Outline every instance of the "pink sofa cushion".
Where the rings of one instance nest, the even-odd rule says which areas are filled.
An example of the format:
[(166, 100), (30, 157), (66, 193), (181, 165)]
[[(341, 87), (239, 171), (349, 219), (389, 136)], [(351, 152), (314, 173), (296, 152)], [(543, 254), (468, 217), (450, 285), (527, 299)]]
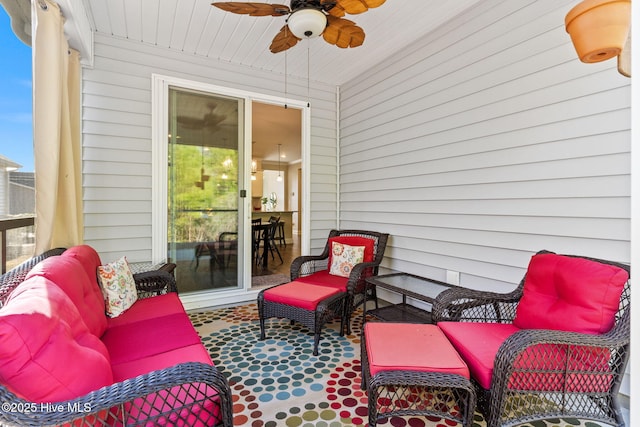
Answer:
[(181, 363), (190, 362), (199, 362), (214, 366), (208, 352), (202, 344), (198, 343), (178, 348), (162, 353), (120, 363), (114, 363), (112, 366), (114, 381), (118, 382), (151, 372), (164, 369)]
[(155, 296), (151, 298), (138, 299), (134, 305), (121, 315), (115, 318), (107, 318), (107, 326), (109, 329), (114, 327), (121, 326), (145, 320), (156, 319), (160, 314), (164, 315), (168, 315), (180, 313), (187, 315), (177, 293), (172, 292), (167, 294)]
[(158, 316), (153, 319), (141, 320), (137, 322), (110, 328), (103, 335), (102, 339), (109, 352), (112, 364), (128, 362), (163, 353), (183, 347), (201, 343), (200, 338), (191, 323), (186, 313), (178, 313), (165, 316)]
[[(186, 396), (184, 391), (176, 387), (172, 388), (170, 393), (163, 391), (159, 393), (153, 393), (146, 397), (136, 399), (133, 404), (127, 402), (124, 406), (125, 421), (136, 425), (138, 420), (144, 420), (150, 414), (155, 415), (161, 412), (173, 412), (175, 404), (171, 396), (178, 396), (185, 401), (187, 408), (181, 408), (181, 416), (190, 422), (177, 425), (201, 426), (218, 425), (212, 422), (212, 413), (214, 418), (220, 416), (219, 405), (216, 391), (210, 388), (206, 391), (203, 385), (199, 384), (202, 388), (199, 392), (191, 391), (190, 395)], [(213, 364), (206, 349), (200, 344), (194, 344), (159, 354), (128, 362), (113, 365), (114, 381), (122, 381), (154, 371), (165, 369), (187, 361), (203, 363), (209, 365)], [(209, 397), (203, 408), (200, 403), (194, 404), (195, 397), (199, 400), (203, 399), (205, 395)], [(143, 407), (143, 412), (140, 411), (139, 407)], [(151, 426), (157, 424), (142, 424)], [(169, 421), (167, 425), (174, 425)], [(176, 421), (172, 417), (170, 421)]]
[(89, 245), (78, 245), (68, 249), (60, 256), (65, 257), (71, 257), (77, 259), (84, 268), (88, 278), (90, 279), (95, 286), (91, 286), (91, 291), (95, 294), (94, 299), (100, 301), (101, 311), (103, 314), (105, 311), (105, 305), (102, 291), (98, 283), (97, 274), (97, 269), (101, 264), (100, 258), (97, 252)]
[(107, 321), (104, 312), (104, 302), (95, 279), (87, 276), (86, 271), (80, 261), (74, 257), (52, 256), (38, 263), (26, 277), (39, 276), (44, 277), (53, 282), (67, 294), (78, 310), (82, 319), (91, 333), (98, 337), (102, 336), (107, 327)]
[(532, 257), (526, 273), (523, 295), (518, 305), (514, 325), (523, 329), (547, 329), (599, 334), (609, 331), (613, 325), (623, 288), (629, 277), (626, 271), (621, 268), (585, 259), (552, 254), (537, 254)]
[(490, 389), (495, 357), (500, 346), (509, 337), (520, 329), (511, 324), (485, 323), (459, 322), (439, 322), (438, 326), (454, 347), (466, 362), (472, 375), (484, 389)]
[(8, 302), (0, 311), (0, 381), (18, 395), (31, 402), (55, 402), (74, 398), (113, 383), (113, 378), (108, 354), (103, 343), (88, 330), (77, 309), (66, 293), (45, 277), (35, 276), (26, 280), (14, 290)]
[(88, 277), (97, 281), (97, 268), (102, 264), (98, 253), (90, 245), (78, 245), (67, 249), (61, 256), (77, 258), (85, 269)]
[(335, 288), (345, 292), (347, 289), (348, 278), (339, 276), (331, 275), (328, 270), (322, 270), (307, 276), (300, 277), (295, 281), (321, 286), (326, 286)]
[(324, 286), (319, 286), (297, 281), (292, 282), (277, 286), (264, 291), (264, 299), (273, 302), (297, 307), (311, 311), (315, 310), (319, 302), (329, 297), (342, 292), (338, 289)]
[(364, 329), (367, 355), (369, 362), (369, 369), (372, 376), (382, 371), (408, 370), (413, 371), (454, 374), (469, 378), (469, 371), (468, 367), (437, 326), (428, 324), (366, 322)]

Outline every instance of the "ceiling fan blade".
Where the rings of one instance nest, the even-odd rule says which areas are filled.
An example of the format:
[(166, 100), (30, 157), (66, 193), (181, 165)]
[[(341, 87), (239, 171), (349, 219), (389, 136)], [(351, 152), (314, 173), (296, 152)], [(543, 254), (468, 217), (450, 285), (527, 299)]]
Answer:
[(270, 46), (271, 53), (277, 53), (288, 49), (296, 45), (300, 39), (295, 36), (289, 29), (288, 25), (284, 25), (279, 32), (274, 38)]
[(337, 17), (341, 17), (345, 16), (346, 12), (345, 9), (340, 6), (341, 5), (336, 4), (335, 6), (328, 10), (327, 9), (327, 13), (331, 16)]
[[(328, 12), (333, 16), (339, 17), (344, 16), (344, 12), (340, 16), (341, 11), (345, 12), (349, 14), (359, 14), (365, 12), (371, 8), (375, 8), (380, 6), (385, 3), (386, 0), (337, 0), (336, 5)], [(336, 8), (337, 10), (333, 12)]]
[(186, 129), (188, 129), (197, 130), (202, 128), (204, 124), (204, 120), (183, 116), (178, 116), (177, 118), (177, 122)]
[(320, 4), (325, 12), (333, 16), (338, 17), (342, 17), (346, 14), (345, 9), (338, 5), (336, 0), (320, 0)]
[(215, 2), (210, 4), (225, 11), (240, 14), (247, 14), (251, 16), (280, 16), (290, 14), (290, 9), (288, 6), (279, 4), (271, 4), (252, 2)]
[(357, 47), (363, 44), (365, 37), (363, 29), (358, 26), (353, 22), (349, 20), (332, 16), (327, 16), (328, 23), (327, 27), (323, 33), (323, 37), (326, 42), (333, 44), (341, 48), (353, 47)]

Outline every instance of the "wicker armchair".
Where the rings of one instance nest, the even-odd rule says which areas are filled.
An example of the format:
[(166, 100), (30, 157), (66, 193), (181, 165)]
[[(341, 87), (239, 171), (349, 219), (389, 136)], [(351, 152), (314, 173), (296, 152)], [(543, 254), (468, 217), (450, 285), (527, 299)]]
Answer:
[[(543, 419), (565, 417), (594, 420), (617, 426), (624, 426), (618, 396), (619, 389), (629, 357), (630, 333), (630, 279), (623, 286), (612, 329), (600, 334), (585, 333), (546, 329), (521, 329), (511, 335), (500, 345), (494, 360), (490, 386), (486, 388), (480, 385), (478, 378), (473, 378), (477, 391), (479, 408), (486, 415), (488, 427), (511, 426)], [(434, 322), (473, 322), (477, 325), (499, 324), (508, 325), (513, 323), (522, 297), (525, 283), (526, 275), (514, 291), (504, 294), (457, 288), (452, 288), (440, 294), (433, 305), (432, 312)], [(621, 263), (585, 257), (569, 256), (569, 258), (587, 260), (620, 268), (630, 274), (629, 266)], [(576, 320), (569, 315), (561, 321), (570, 323)], [(537, 254), (551, 254), (545, 250)], [(476, 336), (475, 341), (481, 340)]]
[(291, 281), (329, 269), (327, 265), (330, 250), (329, 239), (336, 237), (346, 237), (350, 236), (367, 238), (374, 240), (374, 256), (372, 261), (360, 263), (353, 267), (349, 276), (347, 284), (347, 297), (344, 309), (344, 321), (347, 327), (347, 333), (351, 334), (350, 319), (352, 314), (356, 307), (364, 302), (366, 298), (370, 297), (376, 300), (377, 305), (377, 299), (374, 287), (369, 287), (370, 295), (364, 295), (365, 284), (364, 279), (371, 276), (378, 274), (378, 268), (382, 260), (385, 250), (389, 234), (362, 230), (331, 230), (329, 234), (328, 239), (323, 251), (320, 255), (302, 256), (295, 258), (290, 267)]
[[(188, 362), (175, 365), (169, 368), (154, 371), (103, 387), (68, 401), (48, 403), (39, 403), (23, 400), (0, 383), (0, 400), (3, 404), (0, 419), (0, 426), (53, 426), (62, 425), (85, 426), (140, 425), (141, 419), (146, 425), (232, 426), (232, 403), (231, 392), (226, 378), (216, 367), (197, 362)], [(175, 279), (172, 274), (175, 264), (166, 264), (157, 270), (134, 274), (139, 299), (142, 299), (177, 291)], [(63, 253), (66, 249), (58, 248), (34, 257), (0, 277), (0, 304), (5, 301), (13, 289), (20, 284), (31, 269), (43, 259)]]

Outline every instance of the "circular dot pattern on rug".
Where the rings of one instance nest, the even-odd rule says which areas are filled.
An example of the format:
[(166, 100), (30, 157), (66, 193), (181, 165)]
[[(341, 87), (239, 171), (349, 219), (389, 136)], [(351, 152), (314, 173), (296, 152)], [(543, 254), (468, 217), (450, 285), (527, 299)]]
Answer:
[[(364, 426), (368, 424), (367, 393), (359, 388), (361, 382), (360, 361), (360, 336), (362, 313), (360, 307), (352, 316), (352, 335), (340, 337), (338, 332), (339, 322), (328, 323), (323, 330), (319, 356), (312, 356), (313, 335), (305, 328), (285, 320), (270, 320), (267, 324), (267, 340), (259, 341), (257, 304), (247, 305), (189, 314), (217, 368), (228, 378), (232, 394), (234, 425), (256, 427), (325, 427)], [(387, 427), (452, 427), (452, 422), (435, 417), (408, 416), (382, 420), (376, 425)], [(567, 419), (554, 419), (523, 424), (523, 427), (600, 427), (597, 423)], [(480, 413), (475, 412), (472, 427), (485, 427), (486, 423)]]
[(310, 408), (290, 407), (295, 413), (276, 415), (281, 421), (268, 421), (260, 407), (269, 404), (281, 408), (295, 399), (302, 398), (311, 393), (323, 393), (325, 381), (344, 359), (356, 356), (356, 348), (351, 342), (336, 331), (328, 328), (324, 330), (319, 348), (320, 356), (313, 356), (313, 337), (308, 329), (285, 320), (271, 320), (267, 322), (267, 339), (259, 340), (259, 326), (257, 322), (237, 322), (240, 316), (252, 317), (251, 313), (247, 312), (230, 319), (232, 324), (204, 337), (203, 341), (215, 363), (227, 377), (234, 396), (234, 425), (248, 425), (255, 426), (280, 425), (295, 426), (310, 422), (334, 421), (339, 425), (344, 425), (328, 402)]

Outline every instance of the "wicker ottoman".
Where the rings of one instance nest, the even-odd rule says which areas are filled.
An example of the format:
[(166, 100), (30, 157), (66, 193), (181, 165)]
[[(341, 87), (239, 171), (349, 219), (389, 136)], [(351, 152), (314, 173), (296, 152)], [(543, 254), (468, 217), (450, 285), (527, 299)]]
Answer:
[(476, 402), (475, 391), (469, 380), (469, 371), (467, 366), (437, 326), (430, 324), (419, 324), (368, 322), (365, 326), (361, 342), (362, 374), (362, 388), (368, 390), (368, 406), (369, 426), (375, 426), (379, 420), (395, 416), (436, 416), (460, 423), (464, 426), (471, 426)]
[(261, 332), (260, 339), (265, 339), (265, 318), (286, 318), (300, 323), (313, 331), (314, 337), (313, 355), (317, 356), (322, 326), (327, 322), (337, 317), (341, 317), (340, 333), (342, 337), (344, 328), (344, 305), (347, 293), (337, 288), (310, 284), (296, 281), (272, 287), (261, 291), (257, 299)]

